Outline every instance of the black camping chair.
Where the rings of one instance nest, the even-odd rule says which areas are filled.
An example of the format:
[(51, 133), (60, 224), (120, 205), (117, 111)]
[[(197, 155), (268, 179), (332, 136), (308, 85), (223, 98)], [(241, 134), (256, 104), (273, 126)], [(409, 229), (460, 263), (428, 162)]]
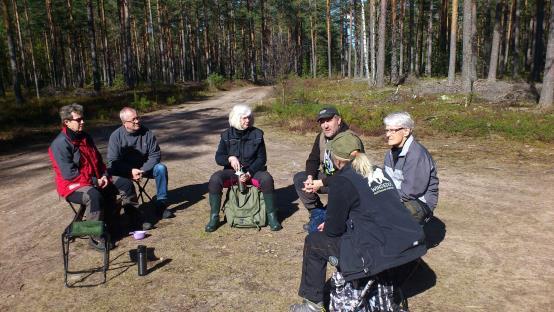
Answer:
[(64, 265), (64, 283), (66, 287), (72, 287), (68, 283), (68, 274), (80, 273), (82, 272), (71, 272), (69, 269), (69, 249), (70, 243), (75, 241), (76, 238), (88, 238), (92, 239), (92, 237), (100, 238), (97, 244), (101, 244), (103, 248), (103, 265), (102, 269), (103, 275), (103, 283), (106, 283), (106, 277), (109, 264), (110, 236), (103, 221), (97, 221), (87, 220), (83, 221), (83, 217), (87, 206), (81, 204), (79, 210), (76, 210), (72, 202), (67, 201), (67, 202), (75, 213), (75, 215), (72, 221), (65, 229), (61, 235), (62, 250)]
[(137, 185), (139, 192), (139, 193), (138, 197), (141, 201), (143, 205), (145, 203), (144, 196), (146, 196), (150, 202), (151, 200), (152, 202), (152, 197), (147, 193), (146, 188), (147, 185), (150, 179), (151, 178), (144, 178), (144, 183), (140, 183), (143, 181), (141, 180), (133, 180), (133, 182)]

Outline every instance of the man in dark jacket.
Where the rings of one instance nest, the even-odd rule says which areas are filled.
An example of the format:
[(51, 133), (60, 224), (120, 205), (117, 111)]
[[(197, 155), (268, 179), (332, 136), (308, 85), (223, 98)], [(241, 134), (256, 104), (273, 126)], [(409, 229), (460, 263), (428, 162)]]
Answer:
[[(111, 179), (108, 175), (101, 156), (90, 136), (83, 131), (84, 127), (83, 106), (76, 104), (71, 104), (60, 108), (59, 114), (63, 125), (61, 131), (51, 144), (49, 148), (49, 156), (53, 166), (58, 194), (70, 202), (86, 205), (86, 220), (103, 220), (105, 213), (115, 213), (115, 196), (119, 188), (123, 201), (136, 201), (136, 196), (134, 192), (132, 182), (128, 179), (115, 177)], [(91, 244), (98, 249), (103, 248), (103, 244), (91, 238)]]
[(305, 238), (302, 272), (299, 295), (304, 298), (304, 303), (291, 306), (291, 311), (296, 312), (320, 311), (323, 306), (323, 295), (327, 261), (331, 255), (339, 259), (338, 266), (346, 281), (350, 281), (375, 275), (385, 270), (407, 263), (424, 255), (426, 250), (423, 231), (403, 206), (391, 178), (386, 175), (380, 168), (373, 167), (365, 154), (361, 152), (361, 141), (355, 135), (345, 132), (337, 135), (328, 145), (333, 162), (338, 170), (329, 185), (329, 199), (325, 223), (319, 226), (320, 232), (312, 232)]
[(328, 190), (329, 177), (333, 175), (335, 171), (330, 156), (330, 152), (326, 148), (326, 143), (331, 140), (339, 133), (350, 130), (348, 126), (342, 119), (336, 108), (332, 107), (325, 107), (318, 113), (317, 120), (322, 130), (316, 137), (310, 153), (306, 162), (305, 171), (296, 173), (293, 179), (296, 192), (304, 206), (310, 213), (310, 222), (304, 226), (307, 232), (311, 224), (318, 223), (318, 216), (325, 216), (322, 212), (324, 209), (318, 193), (326, 194)]
[[(169, 218), (173, 216), (172, 211), (167, 209), (167, 194), (168, 176), (167, 167), (161, 161), (161, 152), (155, 136), (149, 129), (142, 125), (140, 119), (135, 109), (128, 107), (124, 107), (120, 112), (120, 118), (122, 122), (122, 126), (118, 128), (111, 134), (109, 139), (107, 156), (108, 162), (108, 171), (111, 175), (124, 177), (139, 181), (144, 177), (149, 178), (154, 178), (156, 182), (156, 200), (154, 203), (158, 211), (163, 218)], [(147, 229), (151, 228), (151, 223), (147, 221), (143, 223), (143, 229)], [(134, 206), (139, 207), (138, 203)]]

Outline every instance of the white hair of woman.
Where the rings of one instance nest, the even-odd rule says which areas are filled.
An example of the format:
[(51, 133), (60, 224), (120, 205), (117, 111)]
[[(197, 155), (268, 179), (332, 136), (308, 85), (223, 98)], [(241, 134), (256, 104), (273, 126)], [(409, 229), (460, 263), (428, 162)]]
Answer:
[(238, 130), (245, 130), (246, 128), (241, 125), (241, 118), (246, 116), (250, 116), (251, 120), (249, 126), (253, 126), (254, 124), (254, 120), (251, 108), (248, 106), (243, 104), (234, 105), (229, 115), (229, 125), (234, 128)]
[(415, 127), (415, 123), (414, 121), (408, 112), (395, 112), (386, 116), (383, 120), (385, 126), (398, 126), (407, 129), (413, 130)]

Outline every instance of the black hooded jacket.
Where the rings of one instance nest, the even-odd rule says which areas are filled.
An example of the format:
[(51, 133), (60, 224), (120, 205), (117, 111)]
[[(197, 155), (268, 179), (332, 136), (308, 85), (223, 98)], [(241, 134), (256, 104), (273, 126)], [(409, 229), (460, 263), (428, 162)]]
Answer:
[(411, 216), (409, 212), (403, 205), (392, 180), (385, 172), (377, 168), (371, 181), (355, 172), (349, 163), (335, 174), (329, 184), (329, 200), (324, 230), (327, 235), (333, 237), (341, 236), (339, 263), (340, 270), (347, 281), (374, 275), (386, 270), (406, 263), (423, 256), (426, 252), (423, 230)]

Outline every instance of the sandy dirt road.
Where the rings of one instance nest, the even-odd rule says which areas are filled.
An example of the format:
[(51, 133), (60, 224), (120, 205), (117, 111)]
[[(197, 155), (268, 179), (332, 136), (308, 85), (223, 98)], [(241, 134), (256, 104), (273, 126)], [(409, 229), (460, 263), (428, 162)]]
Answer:
[[(213, 159), (221, 131), (228, 126), (227, 115), (232, 105), (239, 103), (257, 104), (272, 94), (272, 87), (249, 87), (222, 93), (205, 101), (191, 102), (145, 115), (143, 122), (154, 131), (161, 145), (164, 162), (169, 167), (171, 208), (176, 211), (176, 218), (160, 221), (141, 244), (154, 248), (158, 260), (149, 262), (150, 274), (140, 278), (128, 253), (140, 243), (125, 237), (112, 252), (108, 281), (105, 285), (67, 289), (63, 285), (63, 269), (59, 236), (72, 217), (72, 212), (54, 191), (51, 166), (46, 153), (47, 144), (26, 148), (20, 153), (0, 156), (0, 311), (128, 311), (286, 311), (289, 305), (299, 300), (296, 294), (300, 275), (304, 234), (300, 228), (307, 218), (307, 212), (299, 205), (291, 184), (293, 173), (302, 170), (315, 134), (294, 134), (270, 126), (266, 117), (258, 118), (258, 124), (266, 133), (269, 170), (275, 178), (277, 196), (284, 228), (281, 232), (230, 229), (226, 224), (210, 235), (203, 231), (208, 216), (207, 183), (210, 175), (218, 168)], [(438, 246), (429, 250), (420, 268), (406, 287), (412, 311), (547, 311), (554, 306), (551, 290), (554, 285), (554, 198), (554, 149), (552, 145), (534, 147), (507, 142), (502, 150), (489, 142), (498, 138), (474, 141), (457, 138), (422, 138), (439, 165), (440, 197), (433, 228)], [(85, 242), (77, 242), (70, 260), (81, 268), (99, 266), (100, 255), (86, 246)], [(380, 138), (364, 138), (369, 156), (380, 165), (385, 148)], [(114, 120), (114, 127), (95, 129), (91, 132), (105, 157), (107, 138), (116, 125)], [(81, 275), (80, 287), (99, 282), (100, 273), (88, 277)], [(155, 193), (151, 184), (150, 193)]]

